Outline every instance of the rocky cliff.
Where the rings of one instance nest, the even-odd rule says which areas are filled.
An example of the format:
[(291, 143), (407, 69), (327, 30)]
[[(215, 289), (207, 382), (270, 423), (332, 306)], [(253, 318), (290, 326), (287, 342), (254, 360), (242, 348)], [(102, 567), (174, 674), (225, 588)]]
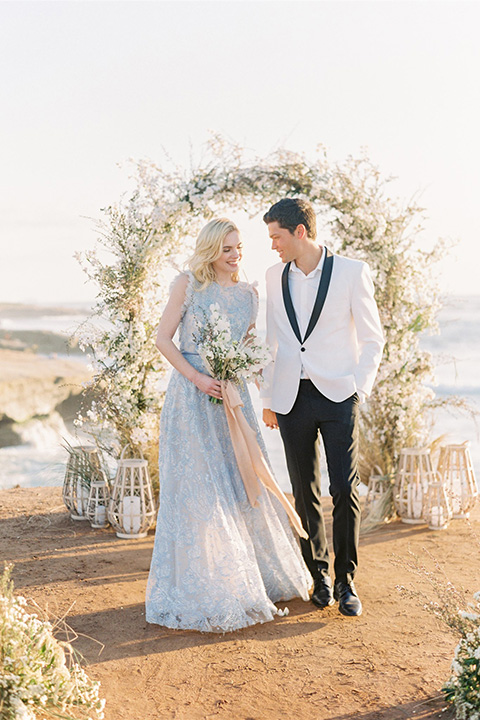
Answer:
[(62, 432), (63, 419), (73, 419), (77, 404), (74, 399), (79, 396), (83, 389), (82, 384), (88, 379), (89, 374), (84, 364), (79, 361), (44, 357), (28, 352), (18, 352), (11, 350), (0, 350), (0, 446), (21, 444), (31, 442), (33, 437), (37, 436), (36, 428), (51, 426)]

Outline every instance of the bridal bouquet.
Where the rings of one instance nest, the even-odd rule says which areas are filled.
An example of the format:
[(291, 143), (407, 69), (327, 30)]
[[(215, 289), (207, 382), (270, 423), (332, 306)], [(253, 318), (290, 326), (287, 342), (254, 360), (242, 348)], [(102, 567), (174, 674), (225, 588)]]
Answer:
[[(205, 313), (203, 323), (197, 322), (197, 332), (194, 336), (198, 349), (199, 354), (214, 377), (220, 380), (231, 381), (238, 384), (242, 379), (248, 382), (255, 379), (261, 380), (261, 372), (271, 360), (267, 346), (258, 337), (255, 330), (251, 330), (242, 341), (232, 340), (230, 324), (228, 318), (221, 314), (219, 305), (216, 303), (209, 306), (210, 314)], [(210, 397), (211, 403), (223, 403), (218, 398)]]

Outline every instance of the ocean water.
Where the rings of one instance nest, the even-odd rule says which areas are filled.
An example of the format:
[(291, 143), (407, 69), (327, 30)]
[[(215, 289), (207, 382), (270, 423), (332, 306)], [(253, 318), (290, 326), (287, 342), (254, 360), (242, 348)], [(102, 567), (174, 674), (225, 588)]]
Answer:
[[(480, 296), (449, 298), (439, 317), (441, 331), (439, 335), (424, 337), (423, 346), (435, 355), (437, 367), (435, 392), (442, 397), (456, 395), (464, 397), (480, 413), (480, 322)], [(48, 435), (41, 432), (32, 445), (0, 448), (0, 488), (9, 488), (19, 485), (27, 487), (62, 484), (67, 454), (62, 445), (62, 438), (52, 432)], [(476, 474), (480, 479), (480, 457), (479, 426), (471, 416), (442, 411), (437, 414), (432, 436), (445, 435), (448, 442), (469, 441)], [(69, 336), (84, 317), (78, 314), (47, 315), (35, 314), (30, 315), (0, 318), (0, 329), (51, 331)], [(260, 422), (270, 458), (279, 484), (287, 492), (290, 488), (279, 431), (267, 430)], [(261, 418), (261, 405), (256, 388), (252, 386), (252, 398), (259, 418)], [(328, 480), (324, 461), (321, 466), (322, 474), (322, 492), (328, 492)], [(264, 332), (264, 302), (261, 301), (258, 326), (260, 333)], [(69, 442), (75, 442), (74, 438), (68, 437)]]
[[(11, 488), (19, 485), (25, 487), (62, 485), (67, 454), (63, 446), (65, 439), (71, 444), (76, 440), (67, 432), (61, 436), (52, 429), (42, 428), (39, 423), (37, 428), (33, 431), (31, 444), (0, 448), (0, 488)], [(77, 326), (86, 316), (87, 308), (81, 315), (81, 308), (73, 307), (70, 315), (68, 309), (57, 315), (48, 311), (43, 315), (40, 307), (32, 309), (31, 315), (28, 308), (20, 310), (16, 309), (11, 316), (6, 315), (4, 310), (0, 319), (0, 330), (9, 331), (45, 331), (64, 335), (66, 340)], [(67, 347), (64, 356), (68, 356)], [(74, 359), (82, 359), (77, 355)]]
[(445, 305), (439, 317), (441, 334), (426, 337), (422, 344), (434, 355), (436, 362), (436, 377), (437, 383), (434, 389), (438, 396), (445, 398), (454, 395), (465, 399), (473, 411), (479, 414), (475, 417), (450, 411), (442, 411), (437, 413), (433, 436), (445, 434), (448, 441), (454, 443), (469, 440), (473, 463), (477, 477), (480, 480), (480, 310), (480, 296), (464, 296), (451, 298)]

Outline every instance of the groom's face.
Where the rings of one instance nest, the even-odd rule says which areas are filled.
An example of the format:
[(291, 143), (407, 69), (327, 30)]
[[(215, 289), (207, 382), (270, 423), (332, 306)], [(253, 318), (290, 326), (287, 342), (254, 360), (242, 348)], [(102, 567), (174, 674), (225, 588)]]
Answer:
[(304, 230), (303, 226), (298, 226), (293, 235), (288, 229), (280, 227), (278, 222), (272, 222), (267, 225), (270, 238), (272, 242), (271, 249), (277, 251), (282, 262), (286, 263), (292, 261), (297, 257), (300, 247), (300, 236)]

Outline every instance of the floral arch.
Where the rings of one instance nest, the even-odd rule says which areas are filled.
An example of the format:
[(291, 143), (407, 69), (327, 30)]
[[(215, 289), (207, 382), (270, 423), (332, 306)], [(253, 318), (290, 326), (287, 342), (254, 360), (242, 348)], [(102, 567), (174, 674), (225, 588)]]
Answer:
[(372, 273), (386, 340), (384, 355), (373, 394), (362, 410), (361, 474), (364, 482), (375, 464), (387, 475), (394, 471), (400, 448), (428, 440), (428, 411), (440, 403), (427, 383), (434, 379), (431, 355), (420, 348), (420, 334), (436, 328), (435, 317), (440, 305), (431, 267), (444, 250), (440, 243), (429, 253), (416, 246), (422, 210), (412, 205), (402, 206), (387, 195), (388, 182), (366, 156), (356, 159), (349, 157), (344, 163), (331, 163), (320, 146), (314, 159), (282, 149), (264, 158), (249, 158), (241, 148), (216, 137), (208, 145), (204, 160), (188, 172), (181, 168), (166, 169), (144, 160), (136, 165), (134, 192), (116, 205), (106, 208), (99, 229), (98, 247), (81, 258), (85, 270), (99, 290), (93, 316), (75, 333), (80, 344), (92, 352), (94, 373), (90, 386), (96, 398), (77, 423), (86, 423), (100, 446), (115, 455), (126, 442), (143, 449), (154, 477), (157, 470), (158, 424), (163, 396), (157, 387), (165, 368), (153, 342), (166, 291), (165, 267), (192, 243), (204, 221), (215, 215), (244, 210), (252, 217), (285, 196), (304, 197), (312, 203), (330, 235), (330, 246), (336, 251), (368, 262)]

